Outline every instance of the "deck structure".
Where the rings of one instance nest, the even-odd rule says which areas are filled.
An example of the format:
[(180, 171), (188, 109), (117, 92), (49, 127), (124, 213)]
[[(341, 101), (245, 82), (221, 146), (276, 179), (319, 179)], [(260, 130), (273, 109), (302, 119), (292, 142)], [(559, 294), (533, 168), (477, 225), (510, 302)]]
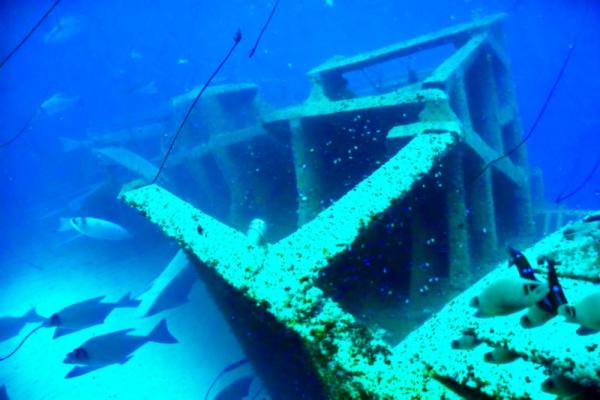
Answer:
[[(555, 350), (540, 341), (537, 330), (515, 336), (511, 318), (480, 320), (470, 316), (466, 300), (490, 279), (509, 273), (503, 265), (448, 304), (483, 273), (480, 266), (501, 254), (505, 240), (531, 239), (533, 228), (526, 153), (523, 148), (482, 172), (482, 167), (519, 141), (521, 131), (501, 29), (502, 16), (493, 16), (356, 56), (331, 60), (308, 73), (314, 87), (310, 98), (301, 105), (262, 115), (260, 128), (220, 126), (217, 120), (211, 138), (235, 138), (219, 146), (207, 145), (195, 156), (221, 158), (217, 165), (232, 194), (229, 213), (219, 220), (155, 184), (123, 193), (122, 198), (175, 239), (190, 256), (272, 396), (278, 399), (339, 399), (452, 398), (490, 396), (509, 398), (548, 398), (541, 390), (542, 375), (533, 363), (588, 384), (598, 366), (567, 369), (569, 365), (589, 362), (589, 356), (580, 345)], [(441, 46), (451, 46), (452, 52), (423, 77), (377, 86), (377, 93), (359, 94), (350, 87), (350, 73)], [(529, 249), (527, 255), (551, 255), (561, 260), (572, 256), (568, 278), (579, 283), (586, 269), (587, 282), (597, 280), (599, 250), (587, 236), (566, 242), (560, 232)], [(533, 372), (511, 377), (500, 367), (483, 364), (477, 352), (451, 352), (450, 341), (465, 330), (476, 331), (487, 344), (512, 346)], [(242, 233), (252, 218), (263, 217), (275, 229), (269, 244), (257, 245)], [(555, 322), (566, 339), (573, 339), (573, 333)], [(528, 385), (516, 388), (509, 386), (523, 378)]]

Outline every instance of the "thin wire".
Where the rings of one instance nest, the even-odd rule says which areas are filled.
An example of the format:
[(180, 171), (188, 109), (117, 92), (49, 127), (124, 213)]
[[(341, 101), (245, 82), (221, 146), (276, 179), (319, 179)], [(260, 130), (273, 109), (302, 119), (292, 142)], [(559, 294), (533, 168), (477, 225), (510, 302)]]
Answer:
[(4, 66), (9, 60), (31, 36), (44, 21), (52, 12), (60, 2), (62, 0), (56, 0), (27, 34), (23, 38), (13, 50), (9, 52), (7, 56), (0, 62), (0, 69), (4, 67)]
[(276, 1), (270, 13), (259, 34), (253, 47), (249, 53), (249, 58), (251, 58), (254, 54), (265, 31), (275, 13), (276, 10), (280, 0), (276, 0)]
[(480, 178), (492, 165), (501, 160), (508, 157), (528, 141), (536, 129), (544, 114), (554, 94), (556, 89), (562, 78), (576, 47), (584, 27), (586, 18), (588, 12), (589, 0), (586, 3), (584, 14), (578, 30), (572, 44), (569, 48), (567, 54), (543, 104), (535, 119), (533, 124), (525, 137), (516, 145), (509, 150), (509, 151), (487, 163), (473, 180), (473, 182)]
[(175, 134), (155, 176), (151, 183), (152, 184), (156, 183), (173, 149), (177, 139), (179, 136), (193, 109), (198, 101), (213, 79), (218, 73), (230, 57), (242, 38), (241, 30), (238, 29), (234, 37), (234, 43), (226, 55), (205, 83), (187, 111), (178, 129)]
[(565, 200), (570, 198), (579, 192), (589, 182), (596, 172), (600, 166), (600, 159), (599, 157), (593, 168), (582, 182), (582, 183), (578, 185), (575, 189), (568, 193), (569, 194), (564, 195), (564, 191), (559, 194), (555, 200), (556, 203), (559, 203)]
[(0, 362), (5, 360), (9, 358), (13, 355), (20, 349), (27, 339), (31, 336), (37, 331), (45, 326), (44, 324), (41, 324), (26, 335), (15, 349), (9, 354), (1, 358), (0, 357)]
[(0, 148), (6, 147), (13, 143), (15, 141), (22, 135), (24, 134), (26, 130), (30, 125), (33, 120), (38, 114), (41, 108), (37, 107), (30, 117), (28, 119), (21, 129), (11, 138), (8, 140), (2, 143), (0, 143)]

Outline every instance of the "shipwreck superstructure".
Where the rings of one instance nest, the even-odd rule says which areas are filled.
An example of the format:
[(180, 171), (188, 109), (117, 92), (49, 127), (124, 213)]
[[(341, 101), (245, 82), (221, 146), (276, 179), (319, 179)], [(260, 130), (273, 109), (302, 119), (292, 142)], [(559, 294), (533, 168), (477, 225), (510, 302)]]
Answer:
[[(220, 86), (207, 91), (188, 128), (210, 131), (210, 139), (202, 144), (188, 143), (187, 150), (175, 155), (169, 166), (185, 167), (194, 178), (200, 199), (190, 204), (157, 184), (122, 193), (122, 198), (159, 226), (188, 252), (253, 364), (275, 399), (455, 398), (484, 396), (508, 398), (553, 398), (541, 390), (545, 370), (590, 384), (600, 375), (597, 353), (586, 350), (596, 338), (581, 340), (556, 320), (538, 330), (522, 331), (514, 317), (478, 320), (466, 303), (491, 278), (511, 273), (504, 266), (471, 287), (486, 271), (481, 267), (504, 256), (506, 243), (531, 243), (535, 236), (526, 149), (522, 147), (484, 171), (484, 166), (521, 141), (522, 130), (502, 35), (503, 15), (493, 16), (350, 57), (337, 57), (309, 72), (313, 93), (303, 104), (275, 111), (262, 104), (256, 86), (249, 84)], [(599, 279), (599, 248), (586, 236), (563, 245), (560, 231), (527, 250), (530, 257), (549, 253), (564, 262), (558, 273), (567, 276), (574, 292)], [(363, 90), (353, 86), (353, 74), (442, 47), (446, 53), (432, 69), (413, 71)], [(519, 353), (522, 373), (507, 374), (507, 366), (487, 365), (479, 352), (452, 351), (449, 343), (466, 330), (477, 332), (488, 346), (505, 346)], [(243, 233), (253, 219), (260, 217), (270, 226), (265, 243), (256, 243)], [(563, 347), (555, 348), (538, 337), (551, 331), (564, 336)]]

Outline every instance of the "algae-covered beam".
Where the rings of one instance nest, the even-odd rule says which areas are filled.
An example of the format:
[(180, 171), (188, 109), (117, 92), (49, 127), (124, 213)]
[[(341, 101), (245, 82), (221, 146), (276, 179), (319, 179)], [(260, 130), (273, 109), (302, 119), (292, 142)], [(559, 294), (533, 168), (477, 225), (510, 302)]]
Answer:
[(310, 74), (343, 73), (354, 71), (417, 52), (425, 50), (445, 44), (463, 40), (473, 34), (489, 29), (489, 27), (499, 23), (505, 18), (505, 14), (500, 14), (487, 17), (471, 23), (466, 23), (425, 35), (373, 51), (364, 53), (351, 57), (340, 57), (333, 59), (310, 71)]

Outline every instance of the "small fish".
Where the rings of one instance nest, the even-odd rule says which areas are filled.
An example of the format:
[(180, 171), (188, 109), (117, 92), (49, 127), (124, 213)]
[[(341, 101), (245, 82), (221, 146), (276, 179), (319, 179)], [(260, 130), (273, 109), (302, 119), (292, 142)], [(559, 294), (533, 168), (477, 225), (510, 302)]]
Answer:
[(71, 230), (75, 230), (83, 235), (94, 238), (108, 240), (121, 240), (130, 239), (132, 236), (126, 229), (112, 222), (96, 218), (88, 217), (75, 217), (71, 218), (61, 218), (60, 221), (59, 232)]
[(504, 347), (498, 346), (500, 347), (496, 347), (491, 351), (484, 354), (484, 360), (489, 363), (498, 364), (503, 364), (511, 362), (518, 358), (518, 354), (513, 351), (508, 349)]
[(599, 398), (590, 393), (591, 397), (580, 397), (591, 389), (587, 388), (572, 380), (561, 375), (553, 375), (546, 379), (542, 384), (542, 390), (552, 394), (557, 395), (559, 399), (586, 399)]
[(26, 313), (20, 317), (4, 317), (0, 318), (0, 342), (10, 339), (18, 335), (24, 326), (29, 323), (40, 322), (44, 320), (43, 316), (38, 315), (34, 308), (32, 308)]
[(471, 334), (465, 334), (459, 338), (452, 341), (451, 344), (452, 349), (456, 349), (465, 350), (472, 349), (482, 343), (475, 335)]
[(72, 96), (70, 97), (60, 93), (58, 93), (53, 95), (44, 101), (40, 106), (40, 108), (45, 115), (50, 116), (67, 111), (68, 110), (77, 104), (83, 104), (81, 97), (77, 96)]
[(574, 305), (563, 304), (558, 309), (558, 314), (565, 317), (567, 322), (578, 323), (581, 327), (578, 333), (583, 334), (590, 334), (600, 330), (600, 291), (587, 296), (578, 303)]
[(131, 299), (130, 294), (127, 294), (116, 303), (107, 303), (101, 302), (104, 296), (93, 298), (71, 305), (52, 315), (46, 323), (46, 327), (56, 327), (53, 338), (56, 338), (96, 325), (102, 324), (110, 313), (117, 308), (135, 308), (141, 303), (137, 300)]
[(9, 399), (7, 392), (6, 387), (5, 385), (1, 385), (0, 388), (0, 400), (9, 400)]
[(254, 377), (250, 375), (246, 375), (239, 378), (227, 386), (216, 395), (213, 400), (243, 400), (248, 396), (252, 382)]
[(528, 307), (543, 299), (549, 290), (548, 285), (544, 283), (521, 278), (505, 278), (496, 281), (489, 285), (480, 295), (473, 298), (469, 304), (478, 309), (477, 316), (490, 316), (507, 315), (518, 311)]
[(162, 319), (148, 335), (144, 336), (136, 336), (128, 334), (134, 329), (126, 329), (103, 335), (98, 336), (88, 340), (68, 354), (62, 363), (78, 365), (69, 371), (65, 378), (71, 378), (83, 375), (92, 371), (114, 364), (124, 364), (132, 358), (134, 352), (147, 343), (151, 342), (169, 344), (178, 343), (177, 339), (169, 332), (165, 319)]
[(189, 63), (189, 60), (185, 58), (181, 58), (177, 60), (177, 64), (181, 65), (185, 65)]
[(81, 19), (77, 17), (70, 16), (68, 17), (62, 17), (58, 22), (49, 32), (45, 34), (43, 38), (44, 42), (49, 43), (57, 43), (65, 40), (73, 36), (81, 31), (83, 25)]

